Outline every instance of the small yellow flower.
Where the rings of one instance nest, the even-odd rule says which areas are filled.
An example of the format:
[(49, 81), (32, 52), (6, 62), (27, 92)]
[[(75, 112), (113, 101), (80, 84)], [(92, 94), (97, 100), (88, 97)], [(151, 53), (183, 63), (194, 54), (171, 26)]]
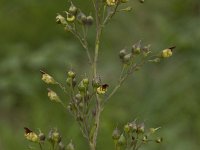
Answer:
[(67, 17), (67, 21), (69, 22), (73, 22), (75, 20), (75, 16), (67, 12), (66, 11)]
[(97, 89), (97, 93), (100, 94), (105, 94), (107, 90), (108, 86), (108, 84), (106, 84), (99, 86)]
[(38, 142), (39, 140), (38, 135), (36, 133), (25, 127), (24, 130), (25, 128), (25, 134), (24, 135), (27, 140), (34, 142)]
[(176, 46), (169, 48), (163, 50), (161, 54), (162, 57), (165, 58), (171, 57), (173, 53), (172, 52), (172, 51), (175, 47)]
[(109, 6), (113, 6), (117, 4), (117, 0), (106, 0), (107, 5)]
[(51, 101), (58, 102), (60, 102), (60, 98), (58, 96), (55, 92), (48, 88), (48, 97), (49, 97)]
[(53, 77), (41, 70), (40, 71), (42, 74), (42, 79), (45, 83), (50, 84), (56, 84), (56, 82)]

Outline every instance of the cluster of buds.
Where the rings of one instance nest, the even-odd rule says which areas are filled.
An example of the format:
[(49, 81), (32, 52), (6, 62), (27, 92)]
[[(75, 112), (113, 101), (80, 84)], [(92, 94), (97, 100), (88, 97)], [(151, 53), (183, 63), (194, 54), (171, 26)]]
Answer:
[(132, 45), (131, 50), (132, 51), (128, 53), (127, 51), (129, 51), (125, 48), (121, 50), (120, 49), (119, 56), (119, 57), (124, 64), (129, 64), (133, 61), (134, 61), (135, 56), (140, 55), (138, 54), (143, 54), (144, 57), (146, 57), (151, 53), (150, 49), (150, 45), (144, 46), (141, 45), (141, 41), (140, 41), (137, 43)]
[(89, 26), (93, 24), (93, 20), (94, 20), (92, 16), (91, 15), (87, 16), (79, 9), (71, 2), (71, 4), (67, 11), (64, 11), (65, 15), (66, 15), (65, 17), (60, 14), (57, 14), (56, 18), (56, 22), (59, 24), (62, 24), (66, 30), (73, 30), (73, 27), (69, 24), (76, 22), (74, 21), (78, 21), (81, 25), (85, 25)]
[[(128, 123), (124, 125), (124, 127), (123, 131), (120, 131), (118, 128), (114, 129), (112, 136), (112, 139), (115, 141), (113, 142), (119, 146), (126, 146), (128, 148), (129, 146), (133, 146), (135, 143), (135, 147), (137, 147), (137, 144), (145, 144), (153, 141), (157, 143), (161, 143), (163, 139), (159, 137), (158, 137), (154, 139), (151, 138), (151, 135), (155, 133), (161, 127), (157, 128), (151, 128), (146, 131), (145, 129), (145, 125), (142, 121), (142, 123), (138, 123), (135, 121), (130, 122), (132, 123)], [(139, 140), (140, 142), (140, 143), (138, 142)]]
[[(53, 144), (51, 145), (53, 146), (57, 145), (59, 149), (60, 150), (75, 150), (75, 148), (72, 142), (72, 141), (67, 145), (66, 145), (62, 143), (62, 139), (60, 133), (56, 130), (58, 129), (50, 129), (50, 130), (47, 137), (47, 141), (51, 143), (49, 144)], [(35, 143), (39, 143), (41, 147), (45, 144), (46, 138), (45, 134), (40, 131), (39, 132), (38, 134), (30, 130), (29, 128), (25, 127), (24, 130), (25, 128), (25, 133), (24, 135), (27, 140)]]
[(59, 132), (58, 133), (57, 129), (51, 129), (49, 132), (49, 133), (47, 138), (49, 142), (53, 144), (58, 143), (62, 142), (61, 141), (61, 136)]

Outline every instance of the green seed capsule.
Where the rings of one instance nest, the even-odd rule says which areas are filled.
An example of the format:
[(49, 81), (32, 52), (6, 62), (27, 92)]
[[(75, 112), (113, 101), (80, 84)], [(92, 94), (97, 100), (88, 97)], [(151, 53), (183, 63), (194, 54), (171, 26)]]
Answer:
[(69, 9), (69, 13), (73, 14), (75, 16), (77, 13), (77, 9), (78, 11), (77, 6), (76, 8), (72, 2), (71, 1), (71, 5)]
[(118, 144), (122, 146), (122, 145), (126, 144), (126, 140), (123, 134), (121, 134), (119, 139), (118, 140)]
[(68, 71), (67, 75), (69, 76), (67, 77), (74, 78), (76, 76), (75, 72), (71, 71)]

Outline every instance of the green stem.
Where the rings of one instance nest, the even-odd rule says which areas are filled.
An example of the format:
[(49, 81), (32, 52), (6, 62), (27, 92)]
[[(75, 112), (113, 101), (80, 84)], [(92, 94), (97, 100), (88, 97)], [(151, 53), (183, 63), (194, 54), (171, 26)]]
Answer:
[(75, 29), (74, 30), (70, 30), (70, 31), (80, 42), (83, 47), (86, 51), (88, 58), (90, 64), (92, 64), (92, 60), (89, 50), (88, 45), (86, 41), (88, 40), (84, 39), (83, 41), (83, 39)]
[(40, 150), (43, 150), (41, 143), (39, 143)]

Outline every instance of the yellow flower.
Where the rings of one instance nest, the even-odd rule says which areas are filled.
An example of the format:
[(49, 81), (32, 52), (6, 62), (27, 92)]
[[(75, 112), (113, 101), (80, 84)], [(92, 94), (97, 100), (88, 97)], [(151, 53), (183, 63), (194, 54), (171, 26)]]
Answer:
[(109, 6), (113, 6), (117, 4), (117, 0), (106, 0), (107, 5)]
[(175, 47), (176, 46), (169, 48), (163, 50), (161, 54), (162, 57), (165, 58), (171, 57), (173, 53), (172, 52), (172, 51)]
[(45, 83), (50, 84), (56, 84), (56, 82), (53, 77), (41, 70), (40, 71), (42, 74), (42, 79)]
[(24, 130), (25, 128), (25, 134), (24, 135), (27, 140), (34, 142), (38, 142), (39, 140), (38, 135), (36, 133), (25, 127)]
[(100, 94), (105, 94), (107, 90), (108, 86), (108, 84), (106, 84), (99, 86), (97, 89), (97, 93)]
[(73, 22), (75, 20), (75, 16), (67, 12), (66, 11), (67, 17), (67, 21), (69, 22)]

